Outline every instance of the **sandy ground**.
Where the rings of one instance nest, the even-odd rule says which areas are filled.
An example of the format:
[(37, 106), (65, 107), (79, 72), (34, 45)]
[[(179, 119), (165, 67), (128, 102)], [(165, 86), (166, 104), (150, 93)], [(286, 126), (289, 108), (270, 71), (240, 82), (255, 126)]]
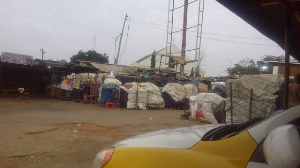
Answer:
[(0, 168), (35, 168), (39, 167), (48, 168), (73, 168), (92, 167), (93, 159), (99, 151), (106, 148), (123, 139), (142, 133), (160, 129), (194, 125), (200, 124), (194, 121), (180, 119), (180, 115), (184, 112), (181, 110), (137, 110), (115, 109), (107, 109), (94, 104), (85, 104), (68, 101), (60, 101), (53, 99), (29, 99), (7, 98), (0, 98)]

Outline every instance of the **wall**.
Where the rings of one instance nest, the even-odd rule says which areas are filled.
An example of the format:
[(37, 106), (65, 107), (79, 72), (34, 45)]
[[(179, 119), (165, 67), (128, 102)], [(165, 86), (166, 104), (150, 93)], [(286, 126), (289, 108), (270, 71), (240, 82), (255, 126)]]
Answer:
[[(293, 76), (297, 74), (300, 74), (300, 64), (290, 64), (290, 71), (289, 69), (290, 73), (289, 72), (290, 76)], [(278, 74), (280, 74), (284, 75), (285, 71), (285, 65), (283, 64), (279, 64), (278, 69)]]

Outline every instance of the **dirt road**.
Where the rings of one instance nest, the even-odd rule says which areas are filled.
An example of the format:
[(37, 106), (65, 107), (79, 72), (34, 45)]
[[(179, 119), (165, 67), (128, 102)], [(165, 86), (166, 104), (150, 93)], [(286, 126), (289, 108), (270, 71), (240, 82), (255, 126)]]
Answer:
[(194, 121), (188, 121), (180, 119), (180, 115), (184, 112), (181, 110), (137, 110), (115, 109), (107, 109), (94, 104), (88, 104), (76, 103), (69, 101), (60, 101), (53, 99), (36, 99), (0, 98), (0, 168), (41, 168), (51, 168), (55, 167), (60, 168), (73, 168), (92, 167), (93, 160), (96, 154), (101, 150), (110, 146), (116, 142), (129, 137), (146, 132), (161, 129), (200, 124)]

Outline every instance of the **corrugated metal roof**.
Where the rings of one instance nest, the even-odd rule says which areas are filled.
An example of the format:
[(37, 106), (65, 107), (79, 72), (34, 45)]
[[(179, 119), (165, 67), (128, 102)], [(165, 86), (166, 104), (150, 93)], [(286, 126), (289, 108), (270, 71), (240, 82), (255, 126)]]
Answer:
[(151, 54), (149, 55), (148, 55), (144, 57), (143, 57), (140, 59), (135, 62), (138, 63), (139, 63), (148, 58), (153, 55)]
[(137, 68), (133, 67), (118, 65), (102, 64), (97, 63), (93, 62), (91, 62), (91, 65), (103, 72), (113, 72), (117, 74), (121, 74), (136, 75), (138, 70)]

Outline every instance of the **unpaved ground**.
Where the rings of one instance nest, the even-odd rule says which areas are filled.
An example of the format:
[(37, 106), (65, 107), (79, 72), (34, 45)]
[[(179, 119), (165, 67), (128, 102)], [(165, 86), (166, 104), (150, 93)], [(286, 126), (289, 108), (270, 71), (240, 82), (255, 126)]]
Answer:
[(62, 168), (73, 168), (92, 167), (93, 160), (97, 152), (110, 146), (116, 142), (129, 137), (142, 133), (160, 129), (194, 125), (199, 123), (192, 121), (188, 121), (180, 119), (180, 115), (184, 112), (181, 110), (137, 110), (115, 109), (108, 109), (95, 105), (61, 101), (53, 99), (30, 99), (0, 98), (0, 168), (41, 168), (51, 168), (55, 167)]

